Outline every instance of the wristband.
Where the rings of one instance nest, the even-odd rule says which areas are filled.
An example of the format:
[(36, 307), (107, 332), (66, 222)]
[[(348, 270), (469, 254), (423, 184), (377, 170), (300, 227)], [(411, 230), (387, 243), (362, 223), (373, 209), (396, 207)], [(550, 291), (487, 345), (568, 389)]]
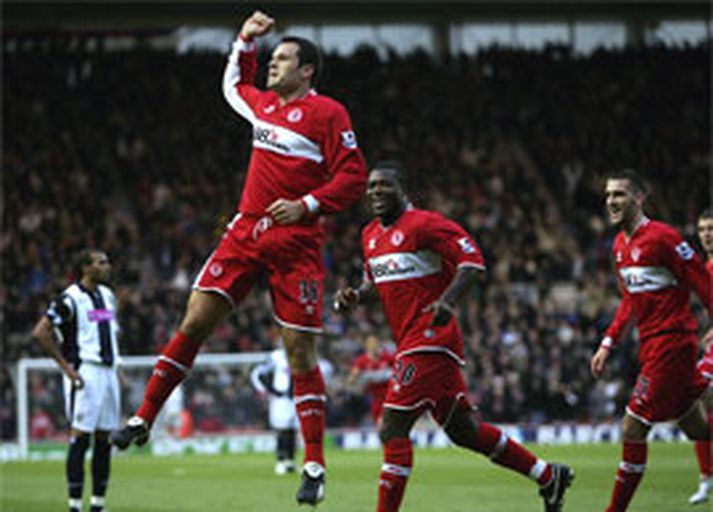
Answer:
[(306, 211), (311, 214), (316, 213), (319, 208), (319, 202), (312, 194), (308, 194), (303, 196), (300, 200), (305, 207)]
[(599, 348), (603, 348), (607, 350), (611, 350), (614, 344), (613, 340), (610, 336), (606, 336), (602, 341)]

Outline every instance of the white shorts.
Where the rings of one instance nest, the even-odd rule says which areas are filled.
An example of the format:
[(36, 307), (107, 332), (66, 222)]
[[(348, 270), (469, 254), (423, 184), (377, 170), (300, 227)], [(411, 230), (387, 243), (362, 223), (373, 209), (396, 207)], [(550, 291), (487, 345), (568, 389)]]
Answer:
[(298, 423), (295, 404), (294, 404), (293, 400), (287, 397), (273, 397), (275, 396), (269, 398), (269, 422), (272, 429), (278, 430), (297, 429), (298, 427)]
[(98, 430), (104, 430), (108, 431), (118, 429), (120, 416), (120, 390), (117, 369), (89, 362), (84, 362), (80, 365), (79, 373), (85, 383), (82, 389), (74, 390), (69, 379), (65, 375), (63, 379), (66, 413), (72, 428), (80, 431), (89, 433)]

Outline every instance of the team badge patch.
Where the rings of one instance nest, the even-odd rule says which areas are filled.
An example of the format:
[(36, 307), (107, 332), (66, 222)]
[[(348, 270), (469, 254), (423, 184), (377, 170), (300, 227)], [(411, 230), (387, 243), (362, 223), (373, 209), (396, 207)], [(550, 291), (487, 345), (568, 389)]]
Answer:
[(391, 244), (395, 246), (400, 246), (404, 239), (404, 237), (403, 233), (399, 229), (392, 234), (391, 239)]
[(638, 262), (639, 259), (641, 254), (641, 250), (637, 247), (636, 247), (632, 250), (631, 255), (631, 256), (634, 262)]
[(220, 276), (223, 272), (223, 268), (221, 264), (218, 263), (214, 263), (210, 266), (209, 270), (210, 274), (214, 277), (216, 277)]
[(289, 112), (287, 116), (287, 120), (293, 123), (297, 123), (298, 122), (302, 119), (303, 115), (302, 110), (298, 108), (295, 108)]

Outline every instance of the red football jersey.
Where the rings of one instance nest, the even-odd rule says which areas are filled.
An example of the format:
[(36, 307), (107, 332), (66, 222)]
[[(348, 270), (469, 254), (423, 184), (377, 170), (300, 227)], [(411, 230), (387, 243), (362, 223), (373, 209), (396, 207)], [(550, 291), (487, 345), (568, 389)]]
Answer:
[(228, 104), (253, 125), (253, 148), (239, 209), (242, 213), (262, 216), (269, 205), (279, 198), (294, 200), (304, 198), (309, 210), (330, 213), (344, 209), (361, 198), (366, 186), (367, 172), (364, 159), (358, 147), (348, 114), (341, 104), (312, 90), (302, 97), (281, 105), (279, 96), (274, 92), (261, 90), (253, 85), (257, 67), (256, 43), (238, 39), (233, 46), (223, 78), (223, 91)]
[(366, 226), (361, 235), (365, 260), (365, 276), (376, 286), (397, 346), (397, 355), (415, 352), (444, 352), (464, 365), (463, 346), (460, 330), (455, 317), (445, 326), (436, 328), (430, 325), (434, 314), (422, 312), (424, 308), (439, 298), (451, 282), (459, 266), (466, 265), (484, 269), (485, 265), (481, 252), (473, 240), (459, 225), (437, 213), (418, 209), (407, 209), (393, 225), (384, 228), (376, 218)]
[[(707, 379), (713, 380), (713, 342), (708, 344), (703, 355), (703, 356), (699, 362), (698, 366), (700, 370)], [(706, 263), (706, 268), (709, 274), (709, 278), (713, 281), (713, 260), (708, 259)]]
[(692, 289), (708, 308), (709, 314), (713, 312), (713, 289), (709, 275), (696, 253), (674, 228), (663, 223), (644, 219), (630, 239), (621, 231), (614, 240), (613, 253), (617, 269), (617, 276), (623, 297), (607, 334), (616, 343), (630, 326), (638, 327), (642, 353), (647, 353), (646, 340), (656, 335), (679, 332), (696, 332), (697, 324), (690, 308), (690, 295)]

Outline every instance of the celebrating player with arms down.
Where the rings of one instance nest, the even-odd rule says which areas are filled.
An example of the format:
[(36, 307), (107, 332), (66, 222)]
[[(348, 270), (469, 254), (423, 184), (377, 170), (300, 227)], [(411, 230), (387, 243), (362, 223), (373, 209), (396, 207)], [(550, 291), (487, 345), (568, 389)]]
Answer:
[(626, 170), (612, 175), (607, 179), (605, 192), (606, 206), (611, 223), (621, 230), (614, 241), (613, 252), (623, 298), (603, 341), (591, 361), (591, 371), (596, 378), (601, 375), (613, 347), (623, 340), (629, 327), (637, 326), (640, 341), (639, 358), (641, 369), (622, 422), (623, 459), (619, 467), (607, 512), (622, 512), (626, 510), (645, 471), (647, 456), (646, 436), (654, 423), (675, 419), (691, 440), (707, 440), (710, 436), (700, 399), (706, 388), (706, 381), (696, 366), (698, 343), (696, 322), (690, 310), (690, 291), (694, 290), (711, 314), (713, 310), (713, 288), (708, 274), (695, 252), (672, 227), (644, 216), (643, 207), (647, 193), (643, 179), (635, 171)]
[(348, 287), (338, 291), (334, 301), (338, 309), (350, 309), (375, 289), (380, 297), (397, 346), (393, 381), (388, 389), (379, 433), (383, 444), (384, 458), (378, 492), (378, 512), (393, 512), (399, 509), (413, 462), (412, 446), (409, 435), (415, 421), (428, 410), (457, 446), (486, 455), (494, 462), (527, 476), (539, 484), (547, 512), (561, 511), (564, 493), (575, 475), (567, 466), (543, 462), (492, 425), (474, 420), (460, 368), (464, 363), (462, 337), (454, 314), (456, 305), (474, 284), (485, 267), (480, 251), (470, 236), (457, 224), (436, 213), (410, 207), (402, 187), (402, 170), (394, 162), (376, 164), (367, 181), (367, 202), (376, 218), (364, 228), (362, 235), (363, 250), (366, 263), (364, 278), (358, 289)]
[[(708, 501), (710, 491), (713, 486), (713, 457), (711, 439), (704, 441), (695, 441), (695, 449), (700, 472), (699, 488), (689, 499), (689, 503), (698, 504)], [(698, 364), (700, 370), (709, 383), (709, 392), (705, 398), (704, 403), (706, 409), (709, 431), (713, 432), (713, 392), (710, 388), (713, 384), (713, 329), (709, 329), (702, 341), (705, 352)], [(707, 209), (698, 218), (697, 228), (698, 236), (706, 256), (706, 268), (713, 281), (713, 210)]]
[(318, 75), (321, 61), (318, 49), (310, 41), (292, 37), (284, 38), (274, 49), (268, 68), (267, 91), (262, 91), (253, 85), (257, 67), (257, 55), (255, 39), (269, 32), (276, 22), (259, 10), (245, 21), (229, 57), (223, 79), (223, 92), (228, 104), (253, 126), (253, 150), (238, 213), (228, 227), (220, 243), (198, 275), (179, 329), (162, 353), (147, 387), (143, 403), (124, 429), (112, 437), (118, 448), (146, 442), (151, 424), (170, 393), (184, 378), (191, 367), (201, 345), (221, 319), (240, 303), (261, 275), (266, 271), (276, 320), (280, 325), (294, 384), (294, 396), (305, 446), (302, 486), (296, 495), (299, 503), (317, 504), (324, 497), (324, 465), (323, 442), (326, 394), (324, 381), (318, 365), (316, 342), (322, 327), (322, 293), (324, 269), (321, 253), (324, 233), (318, 221), (320, 215), (344, 210), (362, 196), (366, 180), (366, 168), (346, 111), (338, 102), (316, 93), (312, 86)]

